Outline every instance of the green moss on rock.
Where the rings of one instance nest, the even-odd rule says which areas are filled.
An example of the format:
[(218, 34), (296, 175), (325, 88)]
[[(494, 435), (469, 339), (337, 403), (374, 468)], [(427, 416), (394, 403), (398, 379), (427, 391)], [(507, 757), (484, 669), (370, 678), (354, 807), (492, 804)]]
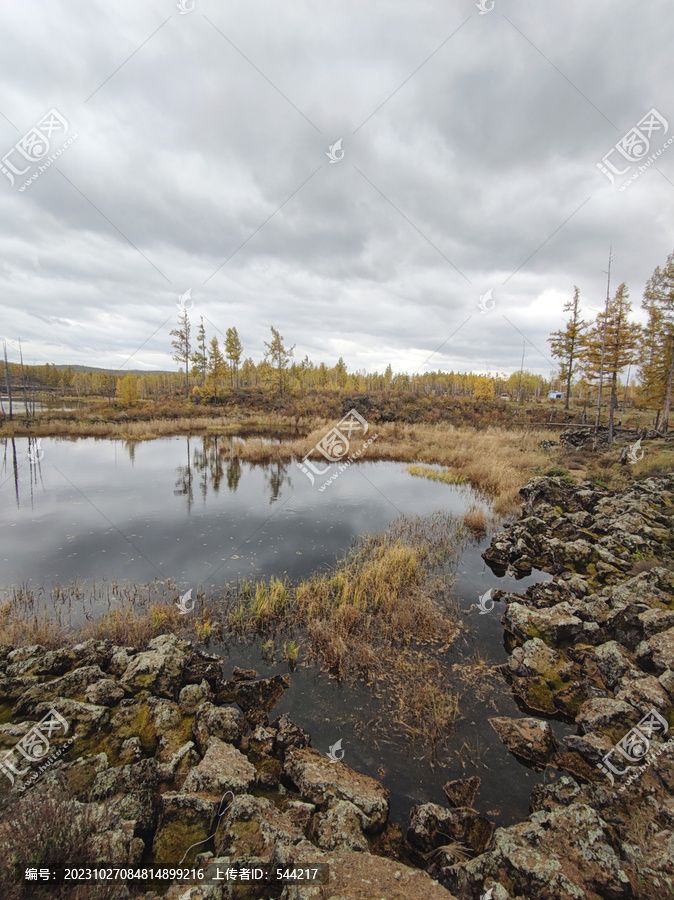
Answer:
[[(161, 828), (157, 835), (153, 848), (154, 858), (154, 865), (163, 866), (167, 865), (175, 867), (190, 846), (209, 837), (209, 833), (201, 825), (194, 823), (189, 824), (182, 821), (175, 821)], [(209, 846), (203, 843), (200, 847), (194, 848), (193, 853), (204, 852)], [(185, 861), (185, 865), (194, 861), (189, 856)]]

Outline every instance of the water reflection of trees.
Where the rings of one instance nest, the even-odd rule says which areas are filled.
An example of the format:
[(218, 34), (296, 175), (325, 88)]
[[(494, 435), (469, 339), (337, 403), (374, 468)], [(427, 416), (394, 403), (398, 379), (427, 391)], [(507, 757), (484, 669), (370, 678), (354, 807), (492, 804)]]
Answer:
[[(176, 468), (177, 478), (173, 495), (186, 497), (188, 511), (192, 509), (194, 478), (199, 475), (198, 485), (203, 501), (207, 499), (210, 489), (214, 495), (218, 495), (224, 478), (229, 492), (236, 493), (243, 473), (243, 462), (235, 453), (235, 438), (218, 435), (207, 435), (199, 438), (200, 446), (191, 448), (190, 437), (186, 438), (186, 463)], [(275, 461), (246, 461), (250, 467), (259, 467), (264, 470), (266, 487), (270, 490), (270, 503), (277, 501), (281, 495), (284, 485), (291, 485), (291, 480), (287, 473), (291, 462)]]
[(188, 512), (190, 512), (193, 504), (193, 493), (192, 482), (193, 478), (192, 473), (190, 440), (189, 435), (186, 439), (186, 465), (181, 465), (176, 468), (176, 472), (178, 476), (174, 488), (174, 496), (186, 496)]
[(241, 460), (233, 455), (233, 438), (214, 435), (200, 437), (201, 446), (194, 449), (190, 460), (190, 443), (187, 437), (187, 464), (176, 469), (179, 475), (175, 493), (185, 495), (188, 499), (188, 507), (191, 508), (192, 496), (192, 467), (199, 475), (199, 490), (205, 503), (210, 488), (215, 495), (219, 494), (222, 481), (226, 476), (227, 487), (232, 492), (236, 492), (242, 475)]
[(223, 442), (229, 439), (216, 435), (209, 435), (201, 438), (201, 448), (195, 449), (193, 459), (195, 469), (201, 476), (199, 483), (202, 500), (206, 500), (208, 492), (209, 480), (213, 491), (217, 495), (220, 489), (221, 482), (225, 472), (221, 454)]
[[(0, 487), (8, 480), (13, 479), (16, 505), (20, 509), (20, 491), (19, 472), (24, 466), (24, 460), (19, 461), (15, 438), (2, 438), (2, 463), (0, 467)], [(34, 498), (34, 489), (42, 480), (41, 458), (45, 455), (40, 446), (41, 439), (35, 438), (28, 438), (28, 444), (25, 461), (28, 465), (31, 506)]]
[(284, 462), (279, 460), (277, 461), (263, 464), (265, 467), (265, 479), (271, 490), (270, 503), (277, 501), (281, 495), (281, 490), (284, 484), (292, 485), (290, 478), (287, 474), (291, 462)]

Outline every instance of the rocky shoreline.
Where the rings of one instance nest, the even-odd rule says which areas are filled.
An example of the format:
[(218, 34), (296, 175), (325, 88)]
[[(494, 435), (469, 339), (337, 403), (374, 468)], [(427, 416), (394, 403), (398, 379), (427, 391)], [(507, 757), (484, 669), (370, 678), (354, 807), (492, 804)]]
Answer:
[[(380, 783), (311, 748), (311, 737), (285, 715), (268, 721), (292, 676), (258, 677), (255, 671), (227, 670), (225, 661), (171, 635), (162, 635), (140, 649), (93, 641), (54, 651), (39, 646), (0, 649), (0, 748), (5, 754), (55, 711), (63, 727), (48, 738), (52, 758), (36, 782), (21, 791), (39, 765), (35, 761), (24, 775), (2, 779), (3, 804), (16, 816), (19, 807), (56, 798), (61, 819), (82, 824), (86, 854), (110, 866), (239, 864), (284, 866), (330, 863), (329, 887), (238, 885), (171, 886), (167, 899), (282, 898), (477, 900), (485, 895), (494, 900), (659, 900), (674, 893), (674, 757), (662, 749), (674, 726), (674, 477), (662, 476), (634, 484), (621, 495), (551, 477), (533, 479), (521, 491), (525, 503), (519, 521), (494, 537), (484, 557), (495, 570), (541, 568), (554, 574), (552, 582), (533, 585), (523, 595), (496, 591), (493, 598), (506, 602), (504, 618), (509, 658), (502, 670), (527, 718), (489, 720), (510, 751), (529, 766), (554, 772), (555, 781), (535, 788), (528, 820), (498, 830), (472, 807), (480, 785), (478, 777), (445, 785), (448, 806), (428, 803), (412, 808), (405, 836), (388, 822), (389, 795)], [(654, 711), (659, 715), (649, 733), (652, 763), (626, 787), (628, 775), (610, 778), (598, 768), (612, 747)], [(2, 846), (28, 859), (31, 841), (5, 816), (0, 823)], [(159, 894), (119, 885), (111, 893), (76, 896), (154, 900)], [(561, 720), (576, 731), (559, 744), (547, 720)], [(198, 853), (215, 831), (211, 852)]]

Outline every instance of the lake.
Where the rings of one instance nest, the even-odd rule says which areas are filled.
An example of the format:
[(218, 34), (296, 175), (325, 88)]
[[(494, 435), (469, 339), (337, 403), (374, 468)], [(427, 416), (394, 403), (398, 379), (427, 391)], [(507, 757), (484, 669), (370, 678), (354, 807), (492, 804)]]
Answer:
[[(485, 502), (469, 487), (448, 485), (409, 475), (403, 463), (365, 461), (352, 465), (322, 493), (294, 463), (259, 464), (230, 457), (231, 436), (174, 437), (142, 442), (81, 438), (5, 439), (0, 442), (0, 591), (6, 598), (14, 585), (47, 592), (55, 584), (145, 583), (172, 578), (182, 591), (199, 587), (211, 599), (241, 578), (287, 577), (294, 580), (331, 566), (361, 534), (381, 531), (400, 514), (428, 515), (439, 509), (460, 516), (469, 506)], [(487, 701), (463, 695), (455, 734), (437, 760), (416, 761), (422, 753), (393, 734), (368, 732), (367, 723), (381, 714), (374, 692), (362, 683), (339, 684), (300, 657), (300, 666), (291, 674), (292, 684), (274, 714), (286, 712), (312, 735), (312, 745), (323, 752), (341, 738), (345, 764), (382, 780), (392, 795), (392, 820), (405, 825), (411, 804), (430, 801), (446, 804), (442, 783), (476, 773), (483, 779), (475, 806), (503, 826), (527, 816), (530, 790), (552, 772), (537, 773), (518, 763), (502, 744), (487, 721), (491, 715), (522, 716), (500, 674), (487, 671), (491, 683)], [(551, 576), (537, 571), (522, 579), (495, 576), (480, 557), (490, 539), (469, 540), (456, 566), (454, 594), (465, 614), (465, 632), (449, 652), (450, 660), (463, 664), (478, 651), (494, 666), (506, 661), (500, 603), (486, 616), (471, 607), (488, 588), (519, 590)], [(211, 643), (207, 649), (226, 657), (226, 675), (234, 664), (257, 669), (261, 676), (287, 671), (287, 663), (262, 656), (257, 642), (222, 645)], [(84, 617), (102, 610), (73, 606), (69, 624), (80, 625)], [(553, 722), (553, 730), (561, 737), (567, 726)]]

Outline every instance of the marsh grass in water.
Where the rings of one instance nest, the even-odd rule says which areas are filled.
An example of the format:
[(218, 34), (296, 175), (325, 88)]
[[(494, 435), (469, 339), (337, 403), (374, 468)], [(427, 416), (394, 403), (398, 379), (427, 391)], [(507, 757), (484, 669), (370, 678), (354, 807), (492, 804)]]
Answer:
[(412, 641), (434, 641), (449, 645), (456, 634), (458, 618), (447, 599), (450, 571), (464, 546), (467, 532), (460, 520), (443, 512), (429, 517), (403, 516), (394, 521), (387, 531), (359, 539), (331, 571), (315, 574), (293, 585), (272, 577), (268, 581), (244, 582), (229, 596), (227, 620), (230, 629), (244, 637), (283, 627), (306, 629), (310, 650), (322, 665), (338, 677), (346, 677), (355, 673), (367, 677), (375, 675), (381, 652), (410, 645)]
[[(379, 700), (379, 711), (368, 723), (371, 733), (397, 733), (410, 744), (434, 755), (452, 730), (459, 713), (460, 696), (444, 657), (460, 631), (458, 606), (449, 595), (453, 569), (467, 541), (467, 529), (459, 518), (440, 512), (428, 517), (401, 516), (383, 533), (361, 537), (332, 570), (309, 577), (292, 586), (275, 578), (253, 583), (243, 582), (229, 599), (227, 621), (230, 629), (244, 638), (259, 636), (263, 646), (285, 629), (302, 630), (306, 637), (303, 655), (313, 659), (335, 679), (363, 679)], [(283, 645), (283, 657), (290, 663), (296, 661), (297, 649), (294, 639)]]
[(464, 476), (459, 475), (451, 470), (446, 468), (440, 470), (424, 465), (411, 465), (407, 467), (407, 471), (414, 476), (426, 478), (430, 480), (439, 481), (446, 484), (454, 484), (459, 485), (468, 483), (468, 479)]
[[(427, 516), (401, 516), (386, 531), (357, 539), (347, 554), (328, 571), (317, 573), (294, 584), (277, 578), (242, 582), (209, 600), (197, 589), (195, 612), (182, 616), (177, 603), (181, 592), (173, 581), (123, 588), (116, 584), (56, 586), (51, 593), (51, 609), (45, 607), (44, 598), (18, 587), (0, 608), (0, 642), (17, 646), (38, 642), (50, 648), (69, 645), (90, 638), (140, 647), (159, 634), (170, 632), (199, 643), (259, 640), (261, 653), (274, 663), (280, 657), (290, 668), (315, 664), (336, 679), (360, 680), (368, 686), (377, 708), (369, 730), (381, 736), (394, 734), (430, 757), (435, 757), (452, 731), (460, 712), (461, 692), (474, 689), (468, 674), (480, 666), (450, 664), (449, 655), (461, 630), (459, 607), (451, 595), (452, 575), (470, 534), (461, 518), (440, 512)], [(86, 623), (78, 629), (68, 628), (68, 617), (73, 611), (85, 614)], [(102, 602), (110, 608), (93, 619), (94, 604)]]

